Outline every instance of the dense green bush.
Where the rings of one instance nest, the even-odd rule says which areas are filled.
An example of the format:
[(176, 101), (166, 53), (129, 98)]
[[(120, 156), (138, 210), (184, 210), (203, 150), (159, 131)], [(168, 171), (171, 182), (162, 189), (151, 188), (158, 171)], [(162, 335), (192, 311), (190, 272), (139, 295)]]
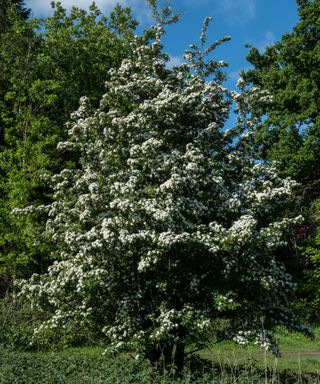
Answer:
[(304, 259), (305, 264), (303, 292), (305, 297), (305, 303), (308, 309), (310, 321), (319, 324), (320, 320), (320, 225), (319, 227), (320, 219), (320, 199), (313, 202), (309, 211), (309, 225), (307, 225), (303, 228), (305, 232), (301, 233), (302, 241), (299, 247), (299, 251)]
[(88, 330), (84, 330), (79, 327), (76, 328), (71, 326), (54, 330), (50, 330), (36, 337), (33, 336), (34, 330), (42, 321), (46, 320), (46, 314), (38, 311), (32, 308), (29, 303), (20, 299), (16, 300), (10, 294), (0, 301), (0, 347), (11, 350), (28, 351), (37, 351), (41, 350), (46, 351), (60, 350), (67, 347), (89, 345), (94, 344), (98, 346), (99, 342)]
[(0, 344), (1, 348), (16, 350), (28, 350), (32, 349), (31, 342), (31, 337), (33, 333), (33, 328), (38, 321), (37, 314), (33, 311), (22, 301), (17, 301), (11, 297), (7, 296), (5, 298), (0, 300)]

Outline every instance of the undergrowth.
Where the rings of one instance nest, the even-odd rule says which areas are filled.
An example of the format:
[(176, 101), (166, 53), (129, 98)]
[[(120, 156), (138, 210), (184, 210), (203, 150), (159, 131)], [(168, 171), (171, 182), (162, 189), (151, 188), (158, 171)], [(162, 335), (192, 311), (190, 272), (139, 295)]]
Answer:
[(136, 361), (126, 356), (115, 359), (107, 358), (101, 354), (101, 350), (92, 350), (84, 348), (51, 353), (14, 352), (2, 350), (0, 354), (0, 384), (7, 384), (130, 384), (138, 383), (143, 384), (203, 384), (207, 383), (226, 384), (236, 383), (241, 384), (261, 383), (288, 384), (304, 383), (313, 384), (320, 383), (320, 377), (318, 373), (308, 374), (286, 370), (279, 371), (272, 369), (259, 368), (252, 362), (240, 365), (226, 364), (205, 360), (195, 356), (186, 363), (184, 374), (182, 378), (177, 377), (170, 371), (152, 367), (146, 361)]

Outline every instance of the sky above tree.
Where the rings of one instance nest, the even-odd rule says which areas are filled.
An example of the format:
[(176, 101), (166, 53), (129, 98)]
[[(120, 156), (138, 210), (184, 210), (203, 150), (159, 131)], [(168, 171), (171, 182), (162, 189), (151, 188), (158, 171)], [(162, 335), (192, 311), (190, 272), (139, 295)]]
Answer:
[[(293, 26), (298, 22), (297, 8), (295, 0), (264, 0), (171, 0), (172, 8), (182, 13), (182, 19), (178, 24), (167, 27), (167, 32), (164, 38), (165, 49), (171, 56), (171, 65), (180, 63), (185, 48), (191, 43), (198, 43), (202, 22), (206, 16), (213, 16), (213, 21), (208, 34), (208, 42), (216, 40), (224, 35), (228, 35), (232, 37), (231, 41), (221, 46), (215, 53), (218, 60), (226, 60), (229, 64), (227, 71), (229, 79), (227, 84), (229, 88), (234, 88), (239, 75), (240, 70), (250, 68), (249, 64), (245, 59), (249, 49), (244, 46), (249, 44), (263, 51), (265, 47), (280, 39), (281, 35), (292, 30)], [(134, 16), (140, 21), (140, 29), (152, 24), (152, 18), (144, 0), (96, 0), (96, 3), (103, 13), (107, 15), (116, 3), (132, 7)], [(26, 0), (26, 5), (32, 9), (32, 16), (36, 17), (52, 15), (50, 0)], [(68, 9), (73, 5), (83, 8), (88, 8), (92, 0), (62, 0), (62, 5)]]

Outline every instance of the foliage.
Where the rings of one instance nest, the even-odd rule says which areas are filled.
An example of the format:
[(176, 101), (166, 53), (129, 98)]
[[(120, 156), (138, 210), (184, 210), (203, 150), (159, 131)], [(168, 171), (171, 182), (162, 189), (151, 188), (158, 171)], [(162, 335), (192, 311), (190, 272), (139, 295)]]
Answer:
[[(250, 124), (243, 115), (239, 120), (239, 125), (233, 130), (224, 133), (224, 125), (232, 99), (237, 100), (242, 116), (252, 102), (266, 101), (267, 97), (255, 89), (241, 94), (230, 94), (221, 84), (223, 77), (221, 70), (225, 62), (205, 61), (205, 56), (229, 37), (221, 39), (206, 48), (192, 45), (185, 55), (187, 63), (170, 70), (166, 68), (166, 56), (161, 53), (162, 26), (155, 28), (156, 39), (151, 45), (144, 45), (137, 39), (131, 58), (123, 61), (119, 69), (110, 71), (105, 92), (97, 109), (91, 107), (88, 98), (83, 98), (69, 125), (69, 139), (58, 144), (58, 150), (79, 153), (79, 168), (75, 170), (66, 169), (53, 176), (54, 194), (52, 203), (46, 206), (28, 207), (23, 212), (48, 211), (47, 231), (61, 248), (55, 256), (57, 260), (44, 275), (35, 275), (28, 281), (20, 282), (21, 293), (38, 308), (51, 312), (51, 317), (36, 330), (37, 335), (48, 329), (62, 329), (70, 324), (93, 331), (107, 342), (109, 352), (132, 350), (154, 362), (163, 356), (166, 364), (173, 360), (180, 369), (183, 364), (185, 344), (203, 345), (210, 339), (234, 339), (241, 343), (254, 342), (277, 353), (277, 345), (270, 332), (276, 325), (283, 324), (289, 329), (307, 332), (290, 312), (287, 301), (295, 286), (276, 254), (276, 250), (285, 245), (288, 232), (301, 218), (283, 217), (283, 212), (289, 203), (295, 183), (289, 179), (280, 179), (274, 168), (257, 163), (248, 150), (246, 130)], [(201, 37), (202, 45), (210, 19), (206, 19)]]
[(0, 326), (1, 330), (0, 339), (0, 346), (6, 350), (23, 351), (53, 351), (68, 347), (77, 346), (85, 346), (94, 344), (98, 344), (98, 340), (96, 340), (92, 334), (70, 326), (61, 330), (49, 330), (36, 339), (35, 343), (33, 339), (33, 333), (35, 328), (48, 318), (47, 314), (30, 307), (29, 303), (24, 300), (16, 299), (10, 295), (8, 295), (0, 300)]
[(6, 296), (5, 298), (0, 300), (0, 325), (1, 329), (0, 340), (0, 345), (2, 349), (19, 351), (27, 351), (33, 349), (31, 345), (33, 330), (36, 325), (40, 323), (39, 312), (38, 313), (30, 309), (30, 305), (21, 300), (16, 300), (10, 296)]
[[(319, 199), (320, 183), (319, 163), (320, 159), (320, 121), (319, 117), (320, 79), (319, 65), (320, 61), (320, 0), (297, 0), (300, 20), (291, 33), (284, 34), (279, 42), (267, 47), (263, 53), (252, 47), (247, 59), (255, 67), (242, 74), (244, 80), (269, 92), (273, 98), (273, 102), (263, 108), (253, 108), (252, 113), (261, 118), (260, 124), (254, 128), (256, 135), (255, 145), (262, 160), (270, 162), (275, 160), (282, 176), (290, 176), (300, 182), (300, 188), (296, 196), (296, 211), (304, 212), (308, 227), (296, 227), (296, 235), (300, 236), (297, 247), (288, 248), (286, 252), (289, 256), (288, 261), (290, 265), (295, 264), (295, 279), (300, 286), (298, 291), (297, 304), (298, 310), (314, 321), (318, 316), (313, 305), (310, 309), (310, 303), (315, 302), (318, 290), (316, 277), (319, 272), (317, 236), (314, 231), (319, 221), (312, 218), (313, 202)], [(297, 232), (307, 230), (304, 239), (300, 239), (303, 233)], [(313, 232), (309, 240), (306, 238)]]
[(305, 257), (306, 267), (304, 272), (305, 280), (304, 292), (309, 309), (309, 313), (311, 317), (311, 321), (318, 323), (319, 322), (320, 306), (320, 292), (319, 288), (320, 278), (320, 229), (319, 225), (320, 219), (320, 200), (315, 200), (310, 209), (311, 213), (309, 214), (310, 218), (310, 224), (307, 228), (307, 232), (303, 240), (300, 244), (300, 253)]
[(267, 47), (265, 52), (261, 53), (255, 48), (251, 48), (248, 59), (254, 67), (243, 74), (245, 80), (270, 92), (273, 97), (273, 103), (262, 109), (254, 109), (255, 113), (264, 118), (257, 130), (257, 137), (256, 144), (259, 148), (261, 157), (268, 161), (276, 161), (283, 175), (292, 177), (301, 182), (303, 187), (300, 198), (302, 205), (307, 204), (319, 195), (320, 177), (319, 169), (320, 149), (319, 139), (320, 135), (319, 101), (320, 95), (320, 4), (320, 0), (297, 0), (300, 19), (292, 32), (284, 34), (279, 42)]
[(179, 13), (175, 12), (172, 11), (171, 6), (167, 3), (163, 6), (160, 5), (160, 1), (158, 0), (148, 0), (147, 2), (152, 12), (154, 20), (160, 24), (161, 25), (166, 25), (174, 23), (180, 20), (181, 15)]
[(10, 24), (11, 26), (12, 22), (12, 17), (14, 18), (17, 16), (22, 18), (25, 19), (28, 17), (30, 10), (25, 8), (24, 3), (24, 1), (18, 0), (2, 0), (1, 2), (0, 13), (0, 34), (1, 34), (7, 30)]
[(66, 138), (67, 131), (64, 125), (71, 112), (77, 108), (80, 97), (86, 95), (96, 107), (104, 90), (104, 82), (111, 67), (117, 67), (123, 58), (129, 54), (131, 37), (137, 24), (131, 16), (129, 9), (118, 6), (110, 17), (110, 21), (103, 17), (96, 6), (92, 5), (89, 12), (73, 7), (69, 15), (60, 3), (54, 3), (54, 16), (43, 19), (27, 19), (21, 18), (16, 8), (12, 8), (11, 22), (0, 36), (0, 80), (1, 136), (0, 159), (0, 274), (6, 274), (10, 276), (27, 276), (33, 271), (42, 271), (46, 269), (48, 256), (53, 246), (43, 234), (46, 215), (36, 214), (21, 218), (11, 214), (12, 208), (32, 204), (47, 204), (51, 198), (51, 189), (43, 175), (55, 173), (66, 167), (71, 169), (77, 167), (77, 154), (71, 154), (67, 151), (56, 153), (56, 144)]

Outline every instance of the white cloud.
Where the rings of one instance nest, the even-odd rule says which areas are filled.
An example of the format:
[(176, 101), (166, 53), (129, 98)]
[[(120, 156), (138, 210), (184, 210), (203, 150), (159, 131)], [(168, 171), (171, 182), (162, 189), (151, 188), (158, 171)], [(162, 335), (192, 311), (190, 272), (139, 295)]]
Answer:
[(258, 48), (263, 51), (267, 48), (266, 47), (271, 45), (275, 43), (276, 39), (274, 33), (271, 31), (267, 31), (264, 36), (264, 39), (258, 44)]
[[(117, 3), (123, 6), (129, 6), (133, 8), (134, 13), (140, 21), (144, 22), (150, 19), (150, 12), (144, 0), (95, 0), (95, 2), (98, 7), (104, 14), (108, 14), (113, 8)], [(26, 0), (26, 6), (32, 9), (33, 16), (37, 17), (44, 16), (52, 15), (51, 0)], [(91, 4), (92, 4), (93, 0), (61, 0), (62, 6), (67, 9), (70, 9), (73, 5), (82, 9), (88, 9)]]
[(245, 71), (249, 69), (248, 67), (246, 68), (239, 68), (229, 73), (228, 74), (228, 78), (233, 81), (236, 82), (240, 77), (240, 72), (244, 70)]
[(182, 57), (178, 56), (171, 56), (171, 54), (169, 60), (166, 65), (168, 69), (170, 69), (174, 67), (174, 66), (178, 66), (182, 64), (183, 60)]
[[(255, 16), (255, 0), (197, 0), (196, 2), (193, 0), (180, 0), (181, 6), (194, 7), (203, 5), (210, 5), (215, 11), (214, 13), (222, 15), (228, 24), (235, 25), (244, 24)], [(95, 2), (100, 9), (104, 14), (108, 14), (117, 3), (123, 6), (129, 6), (131, 7), (136, 18), (143, 23), (150, 23), (151, 18), (149, 8), (147, 5), (145, 0), (95, 0)], [(25, 0), (26, 6), (31, 8), (35, 17), (46, 16), (52, 14), (51, 4), (51, 0)], [(93, 0), (61, 0), (63, 7), (70, 9), (72, 5), (85, 9), (88, 9)], [(172, 0), (172, 4), (176, 3)], [(176, 9), (180, 9), (178, 5)]]
[(247, 42), (250, 46), (256, 47), (258, 49), (262, 52), (264, 52), (267, 46), (273, 45), (275, 43), (276, 39), (276, 38), (273, 32), (271, 31), (267, 31), (260, 40), (258, 39), (248, 39)]
[(27, 0), (29, 1), (25, 1), (26, 7), (31, 8), (32, 12), (32, 16), (38, 17), (48, 15), (46, 14), (52, 13), (50, 3), (50, 1), (40, 0)]
[(254, 18), (256, 13), (255, 4), (254, 0), (220, 0), (219, 3), (220, 8), (220, 12), (221, 12), (225, 15), (227, 23), (231, 25), (238, 24), (243, 24)]
[(235, 25), (240, 25), (244, 24), (255, 17), (256, 13), (255, 0), (196, 0), (198, 1), (190, 0), (180, 0), (181, 5), (184, 5), (188, 7), (206, 7), (206, 11), (210, 10), (210, 15), (214, 16), (222, 16), (227, 23), (232, 26)]

